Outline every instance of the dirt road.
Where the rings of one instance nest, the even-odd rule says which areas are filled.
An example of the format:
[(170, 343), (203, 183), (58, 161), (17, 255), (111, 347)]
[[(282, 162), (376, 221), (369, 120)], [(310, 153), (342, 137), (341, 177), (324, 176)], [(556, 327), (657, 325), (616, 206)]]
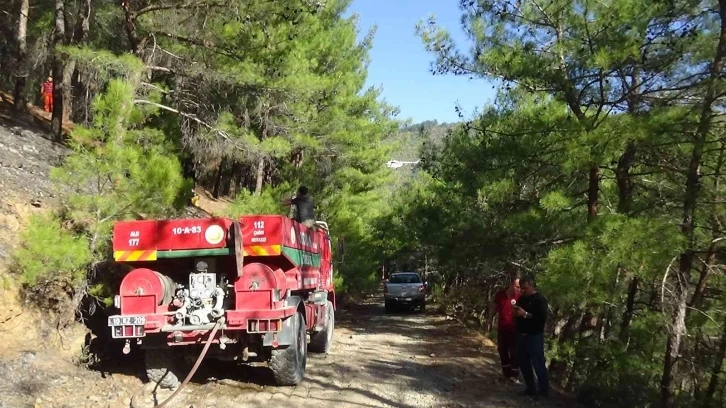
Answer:
[[(521, 388), (511, 385), (500, 385), (495, 382), (499, 372), (493, 347), (484, 345), (481, 337), (465, 336), (460, 327), (442, 315), (434, 313), (403, 312), (391, 315), (385, 315), (380, 297), (371, 297), (362, 303), (338, 312), (334, 347), (329, 355), (310, 355), (305, 382), (296, 387), (274, 387), (268, 369), (233, 366), (219, 363), (203, 365), (193, 380), (172, 403), (172, 407), (262, 407), (279, 406), (304, 407), (472, 407), (495, 408), (504, 407), (555, 406), (553, 402), (533, 404), (529, 399), (515, 395)], [(140, 392), (134, 403), (138, 408), (154, 406), (153, 395), (161, 402), (172, 392), (162, 390), (155, 394), (144, 388), (142, 368), (139, 362), (131, 363), (123, 373), (116, 367), (107, 372), (89, 371), (42, 354), (22, 353), (10, 359), (8, 355), (0, 361), (0, 378), (11, 378), (10, 382), (0, 385), (0, 407), (128, 407), (133, 394)]]

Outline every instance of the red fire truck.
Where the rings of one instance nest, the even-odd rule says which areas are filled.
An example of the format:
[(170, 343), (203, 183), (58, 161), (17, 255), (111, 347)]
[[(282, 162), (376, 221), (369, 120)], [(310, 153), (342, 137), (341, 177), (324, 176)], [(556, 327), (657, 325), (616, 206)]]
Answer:
[(131, 342), (136, 342), (145, 353), (146, 371), (149, 380), (167, 388), (176, 388), (190, 366), (180, 363), (200, 354), (199, 350), (205, 345), (201, 358), (214, 358), (269, 365), (278, 385), (296, 385), (304, 378), (308, 350), (327, 354), (333, 341), (335, 301), (331, 237), (326, 223), (318, 221), (314, 228), (309, 228), (289, 218), (278, 215), (250, 215), (236, 219), (220, 218), (128, 221), (115, 223), (113, 234), (114, 260), (131, 265), (134, 269), (124, 276), (114, 302), (120, 313), (107, 318), (113, 338), (125, 340), (124, 353), (130, 352)]

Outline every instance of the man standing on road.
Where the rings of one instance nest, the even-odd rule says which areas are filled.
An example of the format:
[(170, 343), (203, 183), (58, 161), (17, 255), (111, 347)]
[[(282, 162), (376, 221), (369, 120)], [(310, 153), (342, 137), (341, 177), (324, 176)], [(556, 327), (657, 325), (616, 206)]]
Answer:
[(297, 211), (295, 220), (310, 228), (315, 227), (314, 206), (313, 201), (308, 195), (308, 188), (305, 186), (300, 186), (297, 193), (297, 196), (292, 199), (287, 199), (282, 203), (286, 206), (295, 205)]
[[(534, 396), (538, 395), (545, 396), (549, 395), (549, 387), (548, 374), (545, 362), (544, 349), (544, 331), (548, 309), (547, 299), (535, 289), (535, 279), (529, 275), (520, 279), (521, 296), (514, 308), (514, 312), (516, 316), (517, 338), (517, 345), (519, 353), (519, 363), (526, 386), (525, 395)], [(534, 374), (537, 376), (538, 390), (535, 386)]]
[(495, 295), (487, 323), (487, 329), (491, 330), (493, 320), (496, 314), (498, 320), (497, 331), (497, 346), (504, 378), (504, 379), (517, 383), (519, 375), (519, 369), (516, 345), (516, 330), (515, 317), (513, 313), (513, 306), (518, 301), (520, 289), (519, 282), (519, 278), (517, 274), (512, 274), (509, 279), (509, 283), (507, 287), (499, 290)]

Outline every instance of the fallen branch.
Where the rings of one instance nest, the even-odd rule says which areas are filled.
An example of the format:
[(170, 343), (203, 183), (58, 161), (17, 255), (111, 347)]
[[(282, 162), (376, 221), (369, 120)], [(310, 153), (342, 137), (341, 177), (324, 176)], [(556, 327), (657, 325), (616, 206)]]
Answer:
[(152, 5), (141, 9), (135, 13), (135, 19), (147, 13), (158, 11), (169, 10), (176, 10), (195, 9), (208, 8), (223, 7), (227, 5), (223, 3), (207, 3), (203, 1), (198, 3), (180, 4), (176, 3)]
[[(662, 283), (661, 290), (661, 305), (665, 306), (665, 292), (666, 288), (665, 288), (668, 275), (672, 265), (676, 260), (679, 256), (675, 256), (668, 265), (665, 272)], [(665, 312), (665, 307), (662, 308)]]
[(203, 126), (215, 132), (216, 133), (232, 145), (232, 146), (241, 151), (246, 151), (243, 147), (238, 145), (231, 137), (228, 133), (209, 124), (205, 122), (200, 119), (195, 115), (183, 112), (177, 109), (151, 101), (139, 99), (134, 100), (134, 104), (146, 104), (154, 106), (179, 115), (194, 121)]
[(146, 66), (147, 69), (154, 71), (159, 71), (172, 73), (174, 72), (170, 69), (165, 67), (159, 66)]
[(9, 321), (23, 314), (23, 311), (21, 311), (16, 314), (12, 316), (5, 318), (0, 324), (4, 324)]

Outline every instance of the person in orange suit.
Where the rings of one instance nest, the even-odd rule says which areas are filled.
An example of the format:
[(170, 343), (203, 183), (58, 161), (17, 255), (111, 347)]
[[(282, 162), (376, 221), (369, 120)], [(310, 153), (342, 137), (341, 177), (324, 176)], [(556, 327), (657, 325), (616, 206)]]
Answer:
[(44, 108), (46, 112), (53, 112), (53, 79), (50, 75), (41, 87), (41, 94), (43, 98)]

